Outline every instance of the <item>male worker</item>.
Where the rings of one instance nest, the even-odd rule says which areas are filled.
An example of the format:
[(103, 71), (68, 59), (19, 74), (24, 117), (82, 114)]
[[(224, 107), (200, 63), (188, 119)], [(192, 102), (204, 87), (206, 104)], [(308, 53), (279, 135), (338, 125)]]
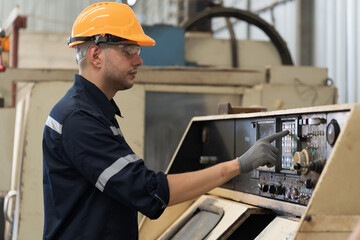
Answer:
[(75, 48), (80, 75), (75, 75), (75, 83), (52, 110), (46, 122), (43, 139), (44, 177), (43, 175), (45, 215), (44, 239), (97, 239), (138, 239), (137, 210), (150, 218), (158, 218), (166, 207), (195, 198), (224, 183), (239, 174), (250, 172), (261, 165), (274, 164), (278, 150), (269, 143), (284, 136), (289, 132), (277, 133), (259, 141), (247, 152), (243, 156), (200, 171), (173, 175), (167, 175), (163, 173), (156, 173), (146, 168), (142, 159), (135, 154), (125, 141), (114, 115), (120, 115), (120, 111), (113, 100), (114, 95), (119, 91), (128, 89), (133, 86), (138, 67), (142, 65), (142, 60), (139, 55), (142, 46), (153, 46), (156, 42), (145, 34), (130, 7), (125, 4), (113, 2), (104, 2), (91, 5), (80, 14), (73, 25), (72, 35), (68, 42), (69, 46)]

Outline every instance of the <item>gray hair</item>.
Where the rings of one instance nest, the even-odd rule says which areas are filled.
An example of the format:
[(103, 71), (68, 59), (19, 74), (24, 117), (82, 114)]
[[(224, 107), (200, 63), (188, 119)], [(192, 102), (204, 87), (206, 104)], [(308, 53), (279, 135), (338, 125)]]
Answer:
[(76, 57), (76, 61), (78, 65), (82, 59), (87, 55), (88, 48), (92, 45), (95, 45), (95, 42), (91, 41), (89, 41), (81, 44), (79, 44), (74, 47), (75, 49)]

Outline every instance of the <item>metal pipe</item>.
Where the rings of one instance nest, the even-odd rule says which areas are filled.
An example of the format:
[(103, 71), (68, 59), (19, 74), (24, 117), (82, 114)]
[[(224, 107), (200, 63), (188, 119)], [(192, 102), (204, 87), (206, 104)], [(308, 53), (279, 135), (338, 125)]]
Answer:
[(27, 24), (27, 17), (25, 16), (17, 16), (13, 23), (11, 27), (10, 40), (10, 62), (9, 66), (12, 67), (17, 67), (18, 65), (18, 53), (19, 33), (19, 29), (22, 28), (26, 28)]
[(236, 38), (232, 23), (231, 22), (229, 17), (226, 17), (226, 21), (227, 25), (230, 35), (231, 50), (232, 62), (232, 66), (233, 68), (237, 68), (239, 66), (238, 61), (237, 41)]
[[(18, 66), (18, 53), (19, 33), (19, 29), (22, 28), (26, 28), (27, 24), (27, 17), (25, 16), (17, 16), (13, 22), (12, 23), (10, 29), (10, 59), (9, 66), (15, 68)], [(12, 107), (16, 107), (16, 83), (12, 83)]]

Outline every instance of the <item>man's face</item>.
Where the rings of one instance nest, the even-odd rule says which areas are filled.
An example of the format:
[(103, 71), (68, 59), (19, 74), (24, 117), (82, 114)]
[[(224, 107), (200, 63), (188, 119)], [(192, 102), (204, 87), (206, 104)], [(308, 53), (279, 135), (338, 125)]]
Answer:
[(126, 46), (122, 45), (107, 45), (105, 50), (105, 54), (104, 79), (107, 85), (112, 89), (117, 91), (121, 90), (125, 90), (131, 88), (134, 83), (134, 79), (137, 72), (137, 68), (143, 64), (142, 60), (136, 51), (129, 51)]

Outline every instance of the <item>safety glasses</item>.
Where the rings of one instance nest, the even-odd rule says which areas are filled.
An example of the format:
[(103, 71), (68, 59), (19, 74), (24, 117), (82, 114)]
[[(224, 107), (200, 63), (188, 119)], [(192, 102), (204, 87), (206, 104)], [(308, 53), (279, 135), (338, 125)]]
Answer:
[(119, 44), (112, 44), (114, 45), (118, 45), (120, 49), (121, 47), (125, 53), (132, 56), (133, 55), (137, 53), (139, 56), (140, 54), (142, 49), (141, 46), (132, 44), (117, 43)]
[(123, 52), (130, 56), (132, 56), (137, 53), (139, 56), (142, 48), (141, 47), (141, 46), (134, 44), (130, 44), (122, 42), (123, 41), (129, 41), (126, 39), (122, 38), (106, 34), (107, 35), (101, 35), (93, 36), (95, 44), (98, 45), (102, 43), (109, 45), (118, 45), (120, 49), (121, 47), (123, 51)]
[(132, 56), (136, 54), (136, 52), (139, 56), (142, 49), (141, 46), (134, 44), (130, 44), (118, 42), (107, 42), (104, 44), (111, 45), (116, 45), (126, 54), (130, 56)]

